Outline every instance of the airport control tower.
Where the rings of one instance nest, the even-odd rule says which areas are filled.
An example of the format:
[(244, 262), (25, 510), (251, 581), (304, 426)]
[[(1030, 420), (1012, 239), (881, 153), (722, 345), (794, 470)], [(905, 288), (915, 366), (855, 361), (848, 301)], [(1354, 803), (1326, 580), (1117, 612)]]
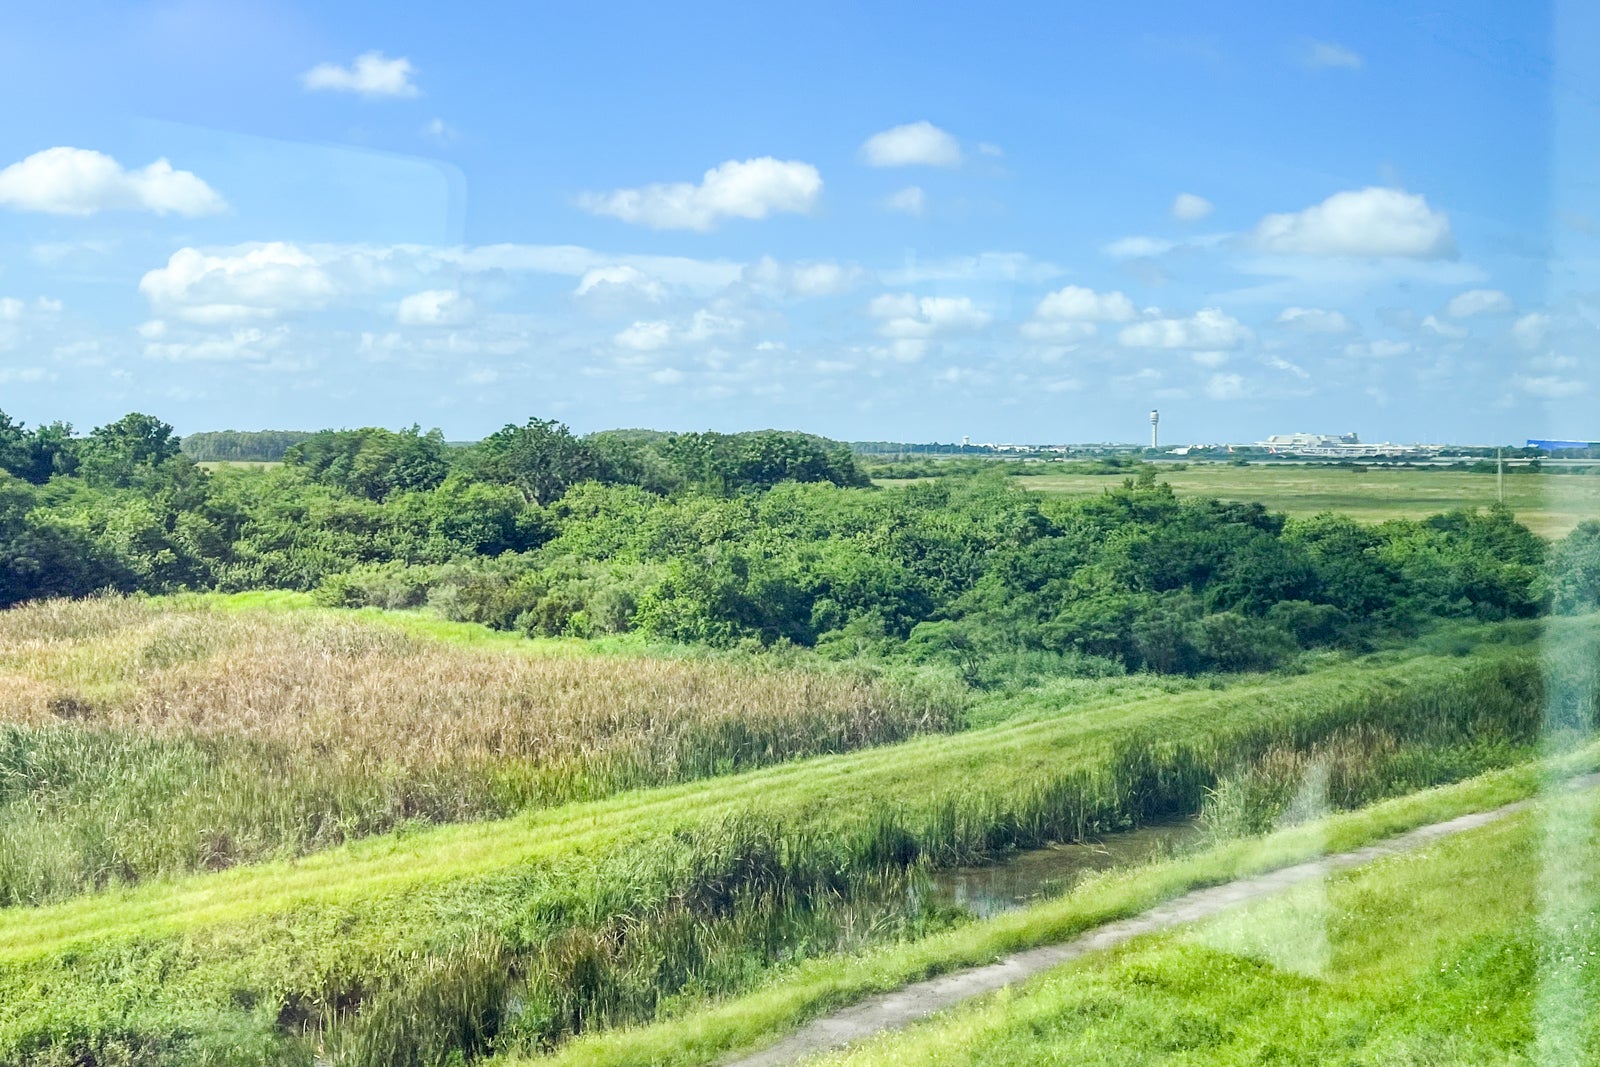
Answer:
[(1149, 418), (1151, 430), (1151, 449), (1156, 450), (1159, 446), (1158, 428), (1159, 420), (1159, 412), (1156, 410), (1151, 410)]

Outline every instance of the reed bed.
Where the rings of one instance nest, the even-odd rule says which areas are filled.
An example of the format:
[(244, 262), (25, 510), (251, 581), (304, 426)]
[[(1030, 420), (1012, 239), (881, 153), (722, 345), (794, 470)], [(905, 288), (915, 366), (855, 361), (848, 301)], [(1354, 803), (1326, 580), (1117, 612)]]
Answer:
[(198, 602), (179, 607), (135, 599), (41, 602), (0, 614), (0, 904), (37, 903), (106, 884), (313, 851), (412, 822), (463, 821), (894, 741), (957, 726), (963, 701), (956, 690), (870, 678), (860, 673), (782, 668), (743, 661), (622, 656), (535, 656), (508, 645), (463, 648), (333, 612), (220, 611)]
[(941, 917), (920, 915), (898, 890), (922, 867), (1198, 810), (1217, 783), (1283, 751), (1319, 752), (1349, 736), (1389, 735), (1399, 745), (1496, 739), (1524, 751), (1545, 739), (1548, 722), (1592, 714), (1592, 665), (1577, 660), (1570, 680), (1547, 688), (1534, 650), (1488, 643), (1445, 655), (1395, 655), (1296, 677), (1075, 710), (1072, 715), (1019, 722), (531, 813), (502, 824), (436, 828), (367, 841), (311, 859), (105, 893), (45, 908), (0, 911), (0, 1057), (35, 1062), (229, 1062), (224, 1048), (267, 1049), (278, 1063), (308, 1063), (316, 1043), (350, 1062), (446, 1062), (475, 1052), (546, 1048), (584, 1030), (658, 1017), (676, 1004), (744, 988), (804, 953), (912, 935)]

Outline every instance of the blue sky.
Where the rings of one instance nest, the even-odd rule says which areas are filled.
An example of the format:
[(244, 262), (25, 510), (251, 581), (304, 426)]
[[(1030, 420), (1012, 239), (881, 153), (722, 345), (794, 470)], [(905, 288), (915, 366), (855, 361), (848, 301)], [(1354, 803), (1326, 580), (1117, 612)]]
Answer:
[(536, 414), (580, 429), (795, 427), (852, 439), (1027, 441), (1138, 440), (1153, 406), (1170, 441), (1255, 440), (1271, 432), (1358, 430), (1366, 439), (1496, 441), (1551, 435), (1596, 437), (1597, 240), (1594, 15), (1565, 4), (959, 5), (897, 4), (556, 6), (224, 3), (74, 4), (12, 12), (0, 44), (0, 96), (13, 103), (0, 130), (0, 408), (31, 423), (61, 417), (86, 427), (136, 408), (162, 415), (182, 430), (420, 423), (466, 439)]

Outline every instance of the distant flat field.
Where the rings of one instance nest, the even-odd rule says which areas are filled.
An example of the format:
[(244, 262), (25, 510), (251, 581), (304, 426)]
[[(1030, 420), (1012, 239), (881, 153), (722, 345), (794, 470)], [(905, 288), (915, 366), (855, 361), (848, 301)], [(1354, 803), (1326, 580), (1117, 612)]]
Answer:
[(213, 470), (232, 467), (263, 469), (271, 469), (284, 465), (279, 461), (237, 460), (229, 461), (224, 459), (217, 461), (200, 461), (196, 465), (204, 469)]
[[(1158, 477), (1180, 494), (1217, 496), (1222, 499), (1260, 501), (1270, 509), (1298, 516), (1332, 510), (1373, 522), (1394, 518), (1418, 518), (1458, 508), (1487, 506), (1496, 499), (1496, 475), (1443, 470), (1371, 469), (1361, 472), (1330, 466), (1251, 465), (1201, 464), (1178, 470), (1161, 469)], [(1544, 537), (1562, 537), (1584, 519), (1600, 519), (1600, 475), (1508, 473), (1505, 478), (1505, 501), (1525, 524)], [(1063, 474), (1019, 477), (1017, 483), (1030, 489), (1053, 494), (1094, 494), (1121, 484), (1121, 476)]]

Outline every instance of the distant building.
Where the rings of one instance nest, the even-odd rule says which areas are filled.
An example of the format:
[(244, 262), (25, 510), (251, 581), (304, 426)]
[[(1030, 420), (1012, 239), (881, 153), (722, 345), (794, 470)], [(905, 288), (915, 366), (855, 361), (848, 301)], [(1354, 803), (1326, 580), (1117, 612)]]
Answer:
[(1366, 458), (1401, 455), (1426, 450), (1389, 443), (1363, 444), (1356, 433), (1338, 435), (1303, 433), (1273, 434), (1257, 445), (1271, 454), (1291, 455), (1320, 458)]
[(1527, 439), (1525, 447), (1536, 448), (1546, 451), (1583, 450), (1599, 446), (1596, 442), (1561, 440)]

